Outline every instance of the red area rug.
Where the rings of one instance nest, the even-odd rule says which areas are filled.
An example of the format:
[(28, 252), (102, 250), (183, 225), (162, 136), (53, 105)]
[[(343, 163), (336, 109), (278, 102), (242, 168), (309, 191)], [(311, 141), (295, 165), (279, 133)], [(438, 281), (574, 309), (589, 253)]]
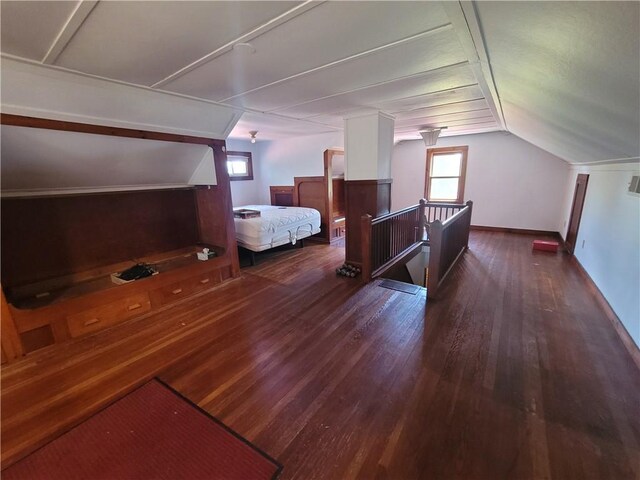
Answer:
[(187, 480), (206, 479), (268, 480), (277, 478), (283, 468), (280, 464), (162, 382), (155, 378), (99, 412), (84, 422), (3, 471), (2, 480), (46, 479), (50, 480), (149, 479)]

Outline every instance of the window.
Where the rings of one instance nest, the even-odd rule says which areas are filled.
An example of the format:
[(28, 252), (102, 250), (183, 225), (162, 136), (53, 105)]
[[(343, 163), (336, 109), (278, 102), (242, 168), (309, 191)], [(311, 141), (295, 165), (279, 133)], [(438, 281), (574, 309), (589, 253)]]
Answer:
[(454, 147), (433, 148), (427, 150), (427, 159), (425, 189), (425, 198), (430, 202), (462, 203), (464, 198), (464, 189), (468, 146)]
[(227, 151), (227, 165), (230, 181), (249, 180), (253, 180), (252, 157), (251, 152)]

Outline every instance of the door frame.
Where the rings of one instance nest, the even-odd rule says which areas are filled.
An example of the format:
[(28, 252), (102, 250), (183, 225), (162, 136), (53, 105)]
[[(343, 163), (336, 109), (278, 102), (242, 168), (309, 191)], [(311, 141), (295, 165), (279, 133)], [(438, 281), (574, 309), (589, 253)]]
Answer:
[[(569, 220), (565, 237), (565, 249), (573, 256), (576, 247), (575, 242), (577, 241), (586, 194), (587, 188), (588, 188), (589, 174), (577, 174), (572, 205), (569, 217)], [(574, 223), (574, 215), (578, 211), (578, 215), (575, 221), (575, 238), (569, 243), (569, 234), (572, 228), (572, 224)], [(582, 182), (584, 182), (584, 190), (582, 194), (579, 198), (579, 189)]]

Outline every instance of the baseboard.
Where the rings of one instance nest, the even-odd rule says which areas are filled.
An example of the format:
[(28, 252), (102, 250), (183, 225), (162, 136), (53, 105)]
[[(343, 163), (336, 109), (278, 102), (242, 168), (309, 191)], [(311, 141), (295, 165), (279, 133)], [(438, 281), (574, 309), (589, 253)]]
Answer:
[(602, 309), (613, 326), (622, 342), (632, 358), (639, 370), (640, 368), (640, 347), (638, 347), (624, 325), (619, 318), (595, 283), (576, 257), (572, 254), (571, 260), (585, 280), (588, 288)]
[(529, 235), (544, 236), (550, 236), (557, 237), (564, 244), (561, 236), (559, 232), (555, 231), (534, 230), (530, 229), (509, 228), (503, 227), (498, 227), (475, 225), (471, 225), (470, 228), (472, 230), (493, 232), (512, 233)]

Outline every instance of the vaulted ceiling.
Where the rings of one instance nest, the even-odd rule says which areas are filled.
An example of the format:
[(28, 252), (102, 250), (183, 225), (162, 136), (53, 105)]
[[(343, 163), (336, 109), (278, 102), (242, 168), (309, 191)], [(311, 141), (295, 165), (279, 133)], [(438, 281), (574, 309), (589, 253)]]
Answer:
[(640, 119), (639, 2), (270, 2), (135, 2), (82, 1), (78, 2), (1, 2), (1, 47), (3, 55), (227, 105), (246, 112), (231, 135), (246, 138), (248, 130), (258, 130), (260, 139), (342, 130), (343, 118), (380, 110), (396, 116), (396, 140), (418, 138), (418, 130), (426, 126), (445, 127), (444, 136), (505, 129), (573, 163), (639, 156)]

